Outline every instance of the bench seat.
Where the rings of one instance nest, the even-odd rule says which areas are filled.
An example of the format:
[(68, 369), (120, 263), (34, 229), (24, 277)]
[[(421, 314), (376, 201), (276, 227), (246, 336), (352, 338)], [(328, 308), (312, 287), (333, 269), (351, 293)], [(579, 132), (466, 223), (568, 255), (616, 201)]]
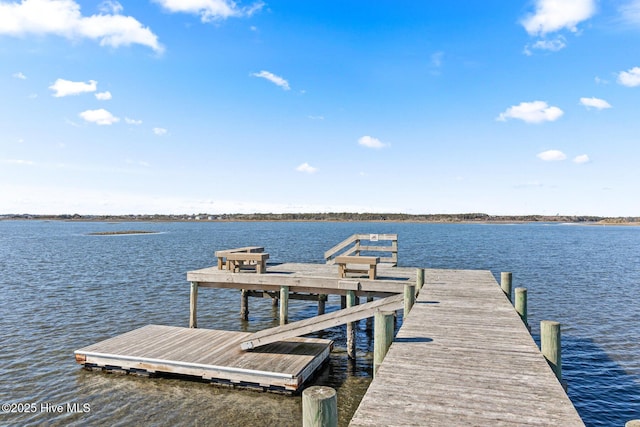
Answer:
[[(339, 256), (335, 258), (335, 262), (338, 266), (339, 275), (341, 278), (345, 278), (347, 273), (368, 274), (370, 279), (375, 279), (377, 274), (377, 266), (380, 261), (380, 257), (366, 256)], [(354, 264), (363, 267), (359, 268), (353, 266)]]

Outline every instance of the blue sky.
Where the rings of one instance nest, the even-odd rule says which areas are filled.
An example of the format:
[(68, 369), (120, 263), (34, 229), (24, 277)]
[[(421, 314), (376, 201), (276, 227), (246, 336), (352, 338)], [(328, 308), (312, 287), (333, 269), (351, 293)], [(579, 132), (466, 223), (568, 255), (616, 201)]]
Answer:
[(359, 212), (533, 214), (640, 216), (640, 166), (640, 0), (326, 1), (138, 0), (134, 1), (0, 0), (0, 213), (79, 214), (284, 212)]

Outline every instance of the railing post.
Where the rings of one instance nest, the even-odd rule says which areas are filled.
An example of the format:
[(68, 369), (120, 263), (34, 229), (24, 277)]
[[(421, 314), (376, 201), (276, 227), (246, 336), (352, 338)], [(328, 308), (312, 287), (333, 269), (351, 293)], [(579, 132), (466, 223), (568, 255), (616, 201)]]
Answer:
[(190, 299), (190, 313), (189, 328), (197, 328), (197, 308), (198, 286), (198, 282), (191, 282)]
[(418, 268), (416, 271), (416, 294), (420, 294), (419, 293), (422, 288), (424, 284), (424, 278), (425, 270), (422, 268)]
[(303, 427), (336, 427), (338, 423), (337, 406), (337, 395), (335, 389), (325, 386), (312, 386), (305, 389), (302, 393), (302, 407)]
[(404, 284), (404, 320), (412, 308), (415, 302), (416, 286), (412, 284)]
[(393, 312), (384, 312), (378, 311), (375, 313), (374, 338), (374, 377), (388, 350), (393, 340), (393, 335), (394, 329), (393, 325), (395, 316)]
[(285, 325), (288, 321), (288, 313), (289, 291), (289, 286), (280, 286), (280, 309), (279, 313), (280, 317), (280, 325)]
[(528, 311), (527, 304), (527, 289), (522, 287), (515, 288), (515, 308), (522, 320), (524, 324), (528, 327), (528, 322), (527, 315), (528, 317), (527, 309)]
[(541, 341), (541, 351), (558, 379), (562, 384), (561, 342), (561, 332), (560, 323), (555, 321), (547, 321), (543, 320), (540, 325)]
[(502, 272), (501, 275), (501, 287), (503, 291), (511, 303), (512, 299), (512, 273), (510, 272)]

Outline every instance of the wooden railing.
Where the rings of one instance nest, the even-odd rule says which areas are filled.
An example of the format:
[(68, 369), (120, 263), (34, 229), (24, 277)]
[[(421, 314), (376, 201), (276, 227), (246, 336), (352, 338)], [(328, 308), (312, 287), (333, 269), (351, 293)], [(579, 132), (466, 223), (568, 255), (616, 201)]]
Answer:
[[(398, 257), (398, 238), (397, 234), (355, 234), (325, 252), (324, 257), (327, 264), (334, 264), (336, 256), (353, 255), (359, 256), (382, 252), (390, 255), (379, 259), (381, 263), (389, 263), (397, 267)], [(389, 243), (388, 245), (383, 245), (378, 242)]]

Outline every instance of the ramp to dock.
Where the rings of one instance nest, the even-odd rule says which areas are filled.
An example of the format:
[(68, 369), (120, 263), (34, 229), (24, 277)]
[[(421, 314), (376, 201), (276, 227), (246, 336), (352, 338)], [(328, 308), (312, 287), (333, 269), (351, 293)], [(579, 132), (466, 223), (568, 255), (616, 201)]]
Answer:
[(302, 385), (329, 356), (332, 344), (330, 340), (307, 338), (291, 338), (267, 345), (251, 352), (240, 351), (240, 343), (250, 337), (252, 333), (153, 325), (143, 327), (75, 351), (76, 361), (88, 368), (152, 374), (176, 374), (202, 378), (220, 384), (285, 392), (296, 392)]
[(577, 412), (534, 342), (527, 329), (489, 271), (425, 270), (425, 283), (411, 311), (405, 319), (384, 360), (352, 419), (350, 426), (446, 426), (462, 425), (485, 426), (584, 426)]
[(385, 311), (393, 311), (403, 308), (404, 304), (403, 295), (397, 295), (395, 296), (386, 298), (344, 309), (331, 313), (317, 316), (281, 326), (268, 329), (252, 334), (245, 340), (241, 343), (241, 350), (247, 350), (252, 349), (285, 339), (308, 334), (374, 316), (376, 311), (380, 310)]

